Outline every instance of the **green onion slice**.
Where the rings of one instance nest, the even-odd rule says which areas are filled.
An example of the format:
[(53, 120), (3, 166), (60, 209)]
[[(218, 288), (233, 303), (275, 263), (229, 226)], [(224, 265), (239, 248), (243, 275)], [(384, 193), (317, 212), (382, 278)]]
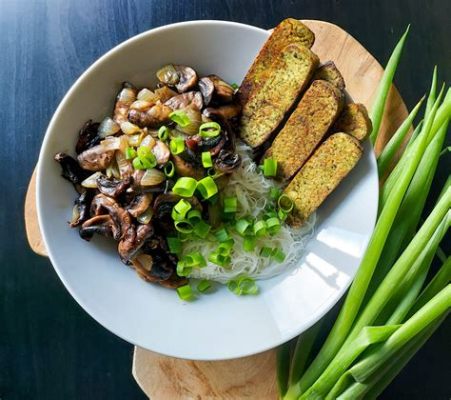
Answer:
[(237, 295), (254, 295), (258, 293), (258, 287), (253, 279), (248, 277), (242, 277), (235, 280), (232, 280), (228, 282), (227, 286), (230, 291)]
[(271, 236), (276, 234), (280, 231), (281, 227), (280, 220), (276, 217), (271, 217), (266, 220), (266, 227), (268, 232)]
[(192, 267), (187, 266), (185, 262), (183, 261), (178, 261), (176, 269), (177, 275), (182, 276), (188, 276), (192, 271)]
[(221, 131), (221, 126), (216, 122), (206, 122), (208, 123), (204, 123), (200, 126), (199, 131), (200, 136), (204, 138), (208, 138), (215, 137), (219, 135)]
[(199, 267), (201, 268), (206, 266), (207, 264), (205, 259), (200, 252), (196, 251), (185, 255), (183, 258), (183, 261), (187, 267)]
[(183, 128), (184, 127), (188, 126), (191, 122), (191, 121), (187, 114), (182, 110), (175, 110), (169, 114), (169, 118), (178, 125)]
[(125, 158), (128, 160), (132, 159), (136, 157), (136, 150), (132, 147), (127, 147), (125, 150)]
[(260, 220), (255, 222), (253, 228), (255, 236), (260, 237), (262, 237), (266, 235), (267, 231), (267, 226), (265, 221), (264, 220)]
[(254, 237), (245, 237), (243, 243), (243, 247), (244, 251), (250, 252), (254, 250), (256, 246), (256, 238)]
[(169, 178), (173, 177), (175, 173), (175, 167), (173, 162), (172, 161), (168, 161), (164, 167), (163, 170), (164, 174)]
[(177, 220), (179, 221), (175, 221), (174, 224), (175, 228), (178, 232), (187, 234), (193, 232), (193, 227), (191, 223), (187, 220)]
[(181, 252), (182, 248), (182, 244), (181, 240), (177, 237), (167, 237), (166, 241), (167, 241), (168, 246), (169, 250), (170, 253), (177, 254)]
[(266, 158), (264, 161), (263, 168), (263, 172), (265, 177), (275, 177), (277, 173), (277, 161), (273, 158)]
[(209, 168), (213, 166), (212, 158), (211, 157), (211, 153), (208, 151), (204, 152), (202, 152), (201, 156), (203, 168)]
[(159, 128), (158, 133), (158, 138), (163, 141), (167, 141), (169, 138), (169, 128), (165, 126), (163, 126)]
[(280, 210), (287, 214), (291, 212), (292, 211), (294, 206), (293, 201), (285, 194), (283, 194), (279, 197), (278, 202), (278, 206)]
[(260, 255), (264, 257), (269, 257), (271, 256), (273, 251), (272, 248), (264, 246), (264, 247), (261, 248)]
[(172, 154), (175, 155), (179, 154), (183, 152), (185, 148), (185, 143), (183, 138), (181, 137), (176, 137), (172, 139), (171, 140), (169, 146)]
[(201, 293), (205, 293), (210, 291), (210, 288), (211, 290), (213, 286), (210, 280), (202, 280), (198, 283), (197, 288), (197, 290)]
[(234, 240), (232, 239), (228, 239), (230, 240), (220, 243), (220, 244), (217, 249), (217, 253), (223, 256), (229, 256), (231, 252), (232, 248), (233, 250)]
[(173, 208), (171, 214), (172, 217), (174, 221), (180, 221), (184, 219), (191, 208), (191, 204), (187, 201), (183, 199), (181, 199)]
[(226, 228), (220, 228), (215, 234), (216, 239), (220, 242), (224, 242), (230, 239), (231, 238), (229, 233)]
[(225, 268), (229, 265), (231, 261), (231, 257), (222, 255), (216, 252), (214, 252), (209, 255), (208, 260), (213, 263), (222, 267)]
[(190, 285), (188, 283), (187, 285), (181, 286), (176, 289), (178, 295), (180, 299), (186, 301), (190, 301), (194, 300), (195, 296)]
[(188, 212), (186, 217), (192, 225), (199, 223), (202, 219), (202, 216), (200, 211), (196, 209), (193, 209)]
[(192, 197), (196, 189), (197, 183), (197, 182), (194, 178), (188, 177), (180, 177), (176, 182), (173, 188), (172, 189), (173, 192), (178, 195), (184, 197)]
[(215, 195), (217, 192), (218, 194), (218, 189), (216, 184), (212, 177), (208, 176), (204, 178), (197, 182), (197, 188), (200, 193), (204, 199), (208, 199)]
[(272, 200), (276, 200), (280, 197), (281, 193), (281, 191), (280, 189), (275, 187), (271, 187), (270, 192), (270, 197)]
[(237, 197), (225, 197), (223, 201), (224, 203), (224, 212), (227, 213), (235, 213), (237, 210), (238, 202)]
[(240, 235), (244, 237), (244, 236), (249, 235), (253, 233), (252, 225), (251, 222), (246, 219), (243, 218), (236, 221), (235, 228)]
[(239, 88), (238, 84), (234, 83), (233, 82), (230, 86), (235, 90), (237, 90)]
[(280, 263), (284, 261), (286, 257), (285, 253), (282, 250), (278, 248), (274, 248), (272, 254), (271, 253), (271, 258), (272, 258), (276, 261)]
[(204, 221), (202, 220), (199, 221), (199, 222), (195, 224), (193, 228), (193, 232), (199, 237), (203, 239), (205, 239), (208, 235), (211, 229), (211, 226)]

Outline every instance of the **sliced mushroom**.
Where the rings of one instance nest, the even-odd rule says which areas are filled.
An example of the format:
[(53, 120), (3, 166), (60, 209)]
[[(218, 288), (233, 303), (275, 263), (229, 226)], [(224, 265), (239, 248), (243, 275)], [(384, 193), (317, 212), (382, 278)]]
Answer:
[(218, 135), (218, 136), (210, 138), (204, 138), (199, 142), (198, 147), (199, 151), (203, 152), (206, 151), (210, 151), (211, 156), (216, 156), (225, 145), (226, 141), (226, 138), (222, 135)]
[(82, 181), (88, 177), (90, 173), (82, 169), (77, 161), (72, 157), (64, 153), (57, 153), (54, 158), (61, 166), (62, 170), (61, 176), (76, 186), (77, 191), (78, 190), (77, 185), (80, 185)]
[(211, 102), (215, 88), (213, 82), (210, 78), (206, 77), (199, 79), (198, 86), (203, 98), (203, 104), (206, 106)]
[(188, 176), (197, 179), (201, 179), (204, 175), (204, 171), (202, 167), (194, 160), (190, 156), (189, 159), (186, 155), (193, 152), (189, 152), (186, 150), (180, 155), (173, 155), (172, 157), (176, 173), (180, 176)]
[(154, 231), (152, 226), (150, 223), (145, 225), (138, 225), (135, 231), (134, 227), (129, 229), (119, 243), (118, 247), (118, 251), (122, 261), (127, 264), (132, 260), (142, 246), (146, 240), (152, 236)]
[(179, 94), (175, 91), (174, 91), (167, 86), (163, 86), (154, 90), (155, 95), (157, 96), (161, 103), (164, 103), (172, 97), (176, 96)]
[(70, 227), (74, 227), (78, 226), (84, 222), (89, 218), (90, 212), (90, 205), (94, 195), (94, 190), (84, 190), (80, 195), (74, 202), (74, 211), (73, 217), (70, 222)]
[(176, 65), (175, 68), (179, 76), (179, 81), (175, 86), (177, 90), (181, 93), (183, 93), (195, 87), (197, 83), (198, 79), (196, 72), (190, 67), (182, 65)]
[(136, 110), (133, 109), (129, 111), (128, 116), (129, 121), (137, 125), (142, 128), (147, 127), (152, 128), (156, 128), (170, 121), (169, 114), (173, 111), (170, 107), (164, 104), (157, 103), (145, 112)]
[(157, 231), (168, 233), (166, 232), (171, 232), (174, 230), (174, 226), (171, 214), (173, 206), (180, 200), (179, 196), (172, 194), (160, 194), (155, 199), (153, 207), (154, 211), (154, 215), (153, 220), (156, 225), (155, 227)]
[(113, 158), (115, 151), (113, 150), (105, 151), (103, 145), (96, 145), (78, 155), (77, 159), (79, 164), (84, 170), (93, 171), (98, 171), (106, 169), (111, 162)]
[(144, 194), (139, 194), (135, 196), (135, 197), (132, 201), (127, 208), (127, 210), (132, 216), (136, 218), (143, 213), (148, 209), (152, 202), (153, 197), (151, 193), (142, 193)]
[(115, 223), (113, 219), (110, 215), (106, 214), (107, 215), (101, 215), (95, 216), (83, 223), (80, 228), (79, 233), (81, 238), (88, 241), (92, 238), (94, 234), (99, 234), (103, 236), (112, 237), (118, 241), (121, 235), (121, 230), (119, 226)]
[(99, 177), (98, 176), (97, 180), (97, 187), (101, 193), (114, 198), (117, 197), (125, 191), (130, 185), (133, 179), (130, 177), (122, 179), (109, 178), (103, 175)]
[(79, 154), (84, 151), (100, 143), (101, 138), (98, 134), (98, 129), (100, 124), (92, 121), (93, 120), (88, 120), (79, 131), (79, 136), (76, 145), (75, 149), (77, 154)]
[(215, 161), (215, 168), (220, 171), (225, 173), (229, 173), (238, 167), (241, 163), (241, 157), (237, 154), (227, 150), (222, 149), (219, 153), (218, 157)]
[(160, 165), (166, 164), (167, 163), (169, 159), (171, 154), (169, 149), (167, 145), (163, 142), (159, 140), (157, 140), (155, 145), (152, 149), (152, 153), (155, 155), (157, 163)]
[(183, 109), (189, 106), (193, 105), (200, 111), (203, 107), (203, 103), (202, 94), (198, 91), (192, 91), (174, 96), (167, 100), (164, 104), (169, 107), (173, 110)]
[(122, 88), (118, 94), (116, 100), (116, 102), (114, 110), (114, 114), (113, 118), (116, 123), (120, 124), (127, 121), (127, 118), (130, 106), (136, 99), (137, 93), (137, 89), (131, 84), (127, 82), (124, 82)]
[(216, 108), (210, 107), (203, 110), (203, 115), (210, 119), (214, 119), (218, 117), (222, 118), (226, 120), (238, 117), (241, 112), (241, 106), (235, 102), (231, 104), (225, 105)]
[(231, 85), (226, 82), (216, 75), (208, 75), (208, 77), (212, 82), (214, 86), (214, 96), (219, 102), (224, 103), (228, 103), (232, 102), (234, 93), (235, 91)]

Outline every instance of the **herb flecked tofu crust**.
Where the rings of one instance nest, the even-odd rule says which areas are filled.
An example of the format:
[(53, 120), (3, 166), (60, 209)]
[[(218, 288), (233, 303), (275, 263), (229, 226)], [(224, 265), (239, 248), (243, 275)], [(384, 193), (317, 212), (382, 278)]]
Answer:
[(319, 62), (318, 57), (302, 44), (294, 43), (285, 47), (278, 55), (265, 73), (260, 86), (255, 89), (243, 107), (240, 123), (240, 136), (251, 148), (256, 148), (262, 145), (271, 137), (304, 90), (308, 84)]
[(324, 138), (343, 108), (344, 100), (344, 93), (334, 85), (323, 80), (317, 80), (312, 83), (305, 93), (294, 111), (288, 119), (285, 125), (276, 137), (271, 146), (266, 153), (264, 157), (272, 157), (277, 161), (278, 169), (277, 174), (279, 179), (285, 180), (290, 178), (300, 169)]
[(372, 124), (366, 108), (363, 104), (355, 103), (350, 103), (345, 106), (341, 114), (332, 128), (332, 132), (344, 132), (349, 134), (362, 141), (368, 137), (372, 129)]
[(263, 46), (246, 75), (239, 89), (238, 94), (241, 104), (245, 104), (253, 90), (261, 84), (261, 80), (260, 75), (265, 72), (271, 65), (273, 61), (283, 49), (283, 48), (292, 43), (299, 43), (310, 49), (313, 44), (315, 39), (314, 33), (300, 21), (292, 18), (287, 18), (274, 28), (273, 32)]
[(320, 146), (300, 170), (285, 189), (284, 192), (294, 203), (294, 209), (288, 221), (291, 225), (301, 225), (323, 202), (356, 165), (362, 155), (363, 150), (358, 140), (348, 134), (340, 132), (332, 135)]
[(345, 82), (343, 77), (333, 61), (329, 61), (321, 65), (320, 65), (314, 74), (313, 79), (316, 80), (324, 80), (329, 82), (336, 86), (336, 87), (342, 91), (344, 91), (345, 87)]

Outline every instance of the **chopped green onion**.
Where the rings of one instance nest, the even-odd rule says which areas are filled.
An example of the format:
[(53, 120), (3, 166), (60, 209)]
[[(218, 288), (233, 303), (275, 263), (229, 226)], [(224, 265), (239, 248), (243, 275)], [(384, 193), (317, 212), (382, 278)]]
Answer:
[(173, 188), (172, 189), (173, 192), (178, 195), (184, 197), (192, 197), (196, 189), (197, 183), (197, 182), (194, 178), (188, 177), (180, 177), (176, 182)]
[(276, 160), (273, 158), (266, 158), (264, 161), (263, 168), (263, 172), (265, 177), (275, 177), (277, 173), (277, 160)]
[(217, 249), (217, 253), (223, 256), (227, 256), (230, 255), (232, 248), (233, 250), (234, 240), (232, 239), (228, 239), (230, 240), (220, 243)]
[(190, 301), (194, 299), (196, 297), (195, 296), (190, 285), (188, 283), (187, 285), (181, 286), (176, 289), (178, 295), (180, 299), (186, 301)]
[(175, 110), (169, 114), (169, 118), (178, 125), (183, 128), (184, 127), (188, 126), (191, 122), (191, 121), (187, 114), (182, 110)]
[(253, 227), (254, 233), (254, 235), (258, 237), (262, 237), (266, 235), (267, 231), (267, 226), (265, 221), (264, 220), (260, 220), (255, 222)]
[(125, 150), (125, 157), (127, 160), (134, 159), (136, 156), (136, 150), (132, 147), (127, 147)]
[(232, 280), (228, 282), (227, 286), (230, 291), (237, 295), (254, 295), (258, 293), (258, 287), (253, 279), (248, 277), (242, 277), (235, 280)]
[(211, 229), (211, 226), (204, 221), (202, 220), (199, 221), (199, 222), (195, 224), (193, 228), (193, 232), (198, 236), (203, 239), (205, 239), (208, 235)]
[(150, 149), (146, 146), (140, 146), (137, 150), (137, 157), (133, 159), (133, 165), (135, 169), (150, 169), (154, 168), (157, 164), (157, 161), (155, 156)]
[(228, 266), (228, 263), (229, 265), (231, 261), (231, 257), (222, 255), (216, 252), (214, 252), (209, 255), (208, 260), (211, 262), (224, 268)]
[(268, 232), (271, 236), (276, 234), (280, 231), (281, 227), (280, 220), (276, 217), (271, 217), (266, 220), (266, 224), (267, 230)]
[(237, 211), (237, 207), (238, 203), (237, 197), (225, 197), (223, 201), (224, 203), (224, 212), (227, 213), (234, 213)]
[(161, 126), (158, 132), (158, 138), (163, 141), (167, 141), (169, 138), (169, 129), (165, 126)]
[(181, 137), (176, 137), (172, 139), (171, 140), (169, 145), (170, 149), (170, 150), (173, 155), (177, 155), (183, 152), (185, 148), (185, 143), (183, 138)]
[(140, 146), (137, 150), (137, 154), (139, 158), (145, 158), (153, 156), (153, 154), (148, 146)]
[(235, 83), (232, 83), (230, 86), (235, 90), (236, 90), (240, 87)]
[(254, 237), (245, 237), (243, 243), (243, 247), (244, 251), (250, 252), (254, 250), (256, 245), (256, 238)]
[(270, 192), (270, 197), (272, 200), (276, 200), (280, 197), (281, 193), (281, 190), (279, 188), (275, 187), (271, 187)]
[(163, 170), (165, 175), (169, 178), (174, 176), (175, 172), (175, 167), (173, 162), (172, 161), (168, 161), (168, 163), (164, 166)]
[(177, 265), (176, 270), (178, 276), (188, 276), (192, 271), (192, 267), (187, 266), (185, 262), (183, 261), (178, 261)]
[(235, 228), (240, 235), (244, 237), (245, 236), (251, 234), (252, 234), (253, 230), (252, 231), (252, 226), (251, 222), (246, 219), (242, 218), (237, 221), (235, 225)]
[(204, 199), (208, 199), (215, 195), (217, 192), (218, 194), (218, 189), (216, 184), (212, 177), (208, 176), (204, 178), (197, 182), (197, 188)]
[(200, 211), (196, 209), (193, 209), (188, 212), (186, 217), (192, 225), (196, 224), (202, 220), (202, 216)]
[(206, 266), (207, 264), (205, 259), (200, 252), (196, 251), (185, 255), (183, 258), (183, 261), (187, 267), (199, 267), (201, 268)]
[(176, 237), (167, 237), (167, 242), (169, 250), (170, 253), (177, 254), (182, 250), (182, 243), (180, 239)]
[(183, 199), (181, 199), (173, 208), (171, 214), (173, 220), (178, 221), (185, 219), (186, 216), (188, 212), (191, 208), (191, 204), (187, 201)]
[(203, 168), (209, 168), (213, 166), (212, 158), (211, 157), (211, 153), (208, 151), (204, 152), (202, 152), (201, 156)]
[(283, 211), (284, 210), (279, 209), (277, 213), (277, 216), (281, 221), (285, 221), (287, 218), (288, 214)]
[(204, 138), (208, 138), (215, 137), (219, 135), (221, 130), (221, 126), (216, 122), (206, 122), (208, 123), (204, 123), (200, 126), (199, 131), (200, 136)]
[(209, 291), (212, 287), (212, 285), (211, 281), (207, 280), (202, 280), (198, 283), (197, 288), (197, 290), (201, 293), (205, 293)]
[(280, 263), (284, 261), (286, 257), (285, 253), (280, 249), (278, 248), (274, 248), (272, 252), (271, 257), (272, 258), (276, 261)]
[(138, 170), (142, 170), (146, 169), (146, 166), (139, 157), (135, 157), (132, 162), (134, 169)]
[(189, 233), (193, 232), (193, 227), (189, 221), (185, 220), (180, 220), (174, 222), (175, 229), (179, 232), (188, 234)]
[(270, 210), (266, 212), (264, 216), (265, 216), (266, 220), (267, 219), (273, 218), (278, 216), (277, 212), (273, 210)]
[(226, 228), (220, 228), (215, 234), (216, 239), (220, 242), (224, 242), (230, 239), (231, 238), (228, 231), (227, 232)]
[(261, 248), (260, 255), (264, 257), (270, 257), (273, 251), (272, 248), (264, 246), (264, 247)]
[(283, 194), (279, 197), (278, 202), (278, 206), (280, 210), (287, 214), (291, 212), (292, 211), (294, 206), (293, 202), (287, 195)]

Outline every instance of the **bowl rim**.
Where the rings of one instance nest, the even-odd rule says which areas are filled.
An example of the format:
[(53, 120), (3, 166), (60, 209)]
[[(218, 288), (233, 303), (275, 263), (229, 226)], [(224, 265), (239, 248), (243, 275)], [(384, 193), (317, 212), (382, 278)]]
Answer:
[[(106, 329), (127, 342), (137, 346), (142, 346), (126, 337), (115, 328), (108, 327), (104, 322), (102, 317), (79, 297), (56, 263), (51, 248), (47, 242), (47, 235), (43, 218), (43, 209), (44, 195), (42, 189), (42, 184), (44, 177), (44, 158), (48, 155), (46, 150), (49, 145), (50, 137), (61, 111), (69, 101), (79, 85), (101, 64), (130, 44), (151, 35), (180, 27), (210, 25), (239, 27), (255, 31), (268, 33), (268, 30), (243, 23), (221, 20), (210, 20), (193, 20), (173, 23), (150, 29), (131, 37), (116, 45), (94, 61), (74, 82), (59, 103), (48, 125), (41, 146), (36, 171), (36, 195), (37, 215), (43, 241), (52, 265), (66, 289), (79, 305), (98, 323)], [(321, 307), (318, 313), (307, 320), (294, 333), (294, 337), (312, 326), (334, 307), (348, 289), (354, 279), (355, 275), (336, 294), (336, 300), (329, 303), (325, 306)], [(260, 353), (274, 348), (285, 342), (285, 338), (272, 343), (255, 350), (236, 356), (217, 358), (206, 357), (198, 358), (183, 357), (187, 359), (210, 361), (234, 359)], [(150, 349), (154, 352), (173, 357), (180, 357), (174, 354), (163, 353)], [(370, 156), (372, 165), (376, 162), (373, 152)], [(373, 229), (376, 221), (376, 213), (373, 217)], [(364, 245), (364, 249), (369, 244), (369, 236)]]

